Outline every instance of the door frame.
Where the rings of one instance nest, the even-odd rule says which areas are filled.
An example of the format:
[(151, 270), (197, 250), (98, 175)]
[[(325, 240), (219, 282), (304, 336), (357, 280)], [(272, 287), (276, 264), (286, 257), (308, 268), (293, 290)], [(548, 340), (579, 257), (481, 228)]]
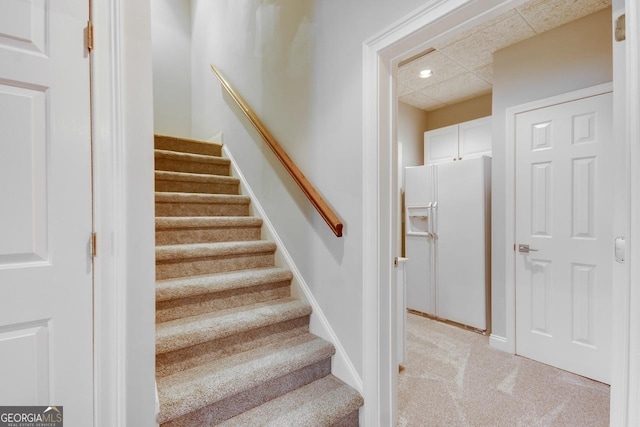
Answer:
[[(430, 41), (438, 36), (462, 27), (479, 17), (487, 19), (510, 7), (525, 2), (520, 0), (493, 0), (480, 3), (469, 0), (431, 0), (420, 8), (363, 42), (363, 330), (363, 376), (365, 404), (363, 418), (367, 426), (394, 425), (396, 420), (397, 377), (394, 326), (395, 286), (391, 260), (399, 253), (394, 232), (397, 228), (397, 213), (398, 196), (394, 194), (397, 162), (395, 150), (397, 111), (395, 87), (395, 71), (399, 62), (425, 49)], [(640, 282), (640, 250), (634, 251), (633, 242), (640, 242), (640, 143), (640, 85), (637, 78), (640, 72), (640, 5), (631, 0), (623, 0), (626, 14), (626, 60), (622, 67), (625, 71), (626, 100), (613, 101), (625, 117), (626, 124), (623, 136), (627, 169), (624, 178), (627, 186), (624, 199), (627, 216), (624, 229), (627, 240), (627, 263), (614, 274), (620, 285), (614, 291), (614, 304), (621, 306), (613, 320), (615, 334), (612, 358), (615, 366), (612, 376), (611, 415), (612, 425), (636, 425), (640, 420), (640, 409), (634, 404), (640, 397), (640, 358), (630, 356), (640, 354), (640, 293), (631, 284)]]
[(90, 8), (94, 30), (94, 48), (91, 54), (91, 83), (94, 211), (94, 230), (97, 234), (97, 254), (94, 261), (94, 426), (155, 426), (155, 280), (153, 116), (152, 102), (150, 8), (149, 2), (128, 2), (124, 0), (92, 1)]
[(510, 214), (506, 215), (505, 227), (506, 229), (505, 248), (514, 247), (513, 251), (507, 251), (505, 255), (506, 279), (505, 290), (506, 312), (506, 336), (504, 340), (492, 335), (492, 347), (511, 353), (516, 354), (516, 267), (517, 254), (515, 250), (516, 236), (516, 213), (515, 196), (516, 154), (515, 150), (516, 116), (521, 113), (612, 92), (613, 88), (613, 82), (602, 84), (510, 107), (506, 108), (506, 142), (505, 148), (506, 168), (505, 172), (506, 198), (506, 210)]

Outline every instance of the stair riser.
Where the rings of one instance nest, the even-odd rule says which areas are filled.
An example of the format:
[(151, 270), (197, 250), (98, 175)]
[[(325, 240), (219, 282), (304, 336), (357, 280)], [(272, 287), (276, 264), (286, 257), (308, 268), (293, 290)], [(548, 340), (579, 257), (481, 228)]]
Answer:
[(169, 216), (173, 217), (182, 216), (249, 216), (249, 206), (248, 204), (204, 203), (157, 202), (155, 205), (156, 216)]
[(156, 303), (156, 322), (160, 323), (180, 318), (229, 309), (241, 306), (285, 298), (290, 296), (290, 281), (286, 281), (252, 287), (236, 289), (230, 291), (207, 294), (189, 298), (184, 298), (160, 302)]
[(214, 425), (255, 407), (265, 402), (280, 396), (330, 374), (331, 368), (330, 357), (314, 364), (270, 381), (246, 391), (240, 393), (194, 412), (162, 424), (162, 427), (197, 426)]
[(359, 427), (359, 410), (355, 410), (348, 415), (339, 420), (331, 425), (330, 427)]
[(230, 172), (230, 168), (228, 164), (211, 163), (186, 161), (162, 158), (155, 158), (155, 171), (161, 171), (195, 173), (224, 176), (229, 176)]
[(156, 136), (154, 142), (154, 149), (173, 151), (196, 154), (201, 154), (215, 156), (221, 156), (222, 152), (221, 145), (217, 144), (213, 144), (193, 142), (186, 140), (162, 137), (163, 136)]
[(220, 339), (210, 341), (182, 349), (156, 355), (156, 374), (159, 378), (219, 359), (250, 350), (262, 346), (273, 344), (308, 332), (309, 324), (309, 315), (273, 324)]
[(156, 245), (188, 244), (193, 243), (222, 242), (261, 240), (261, 227), (220, 227), (218, 228), (200, 228), (178, 229), (169, 229), (156, 231)]
[(161, 192), (179, 192), (194, 193), (217, 194), (238, 194), (239, 185), (236, 183), (218, 183), (198, 182), (180, 181), (155, 179), (155, 190)]
[(160, 261), (156, 261), (156, 280), (198, 275), (257, 268), (274, 266), (274, 253), (252, 253), (250, 254), (236, 254), (224, 256), (192, 259), (184, 259)]

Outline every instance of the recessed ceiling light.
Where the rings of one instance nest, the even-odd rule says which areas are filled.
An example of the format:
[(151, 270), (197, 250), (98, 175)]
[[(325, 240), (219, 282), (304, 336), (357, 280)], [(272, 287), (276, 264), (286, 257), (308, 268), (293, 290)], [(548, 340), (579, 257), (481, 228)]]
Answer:
[(425, 69), (425, 70), (420, 71), (419, 76), (420, 78), (424, 78), (425, 79), (430, 77), (433, 75), (433, 71), (429, 69)]

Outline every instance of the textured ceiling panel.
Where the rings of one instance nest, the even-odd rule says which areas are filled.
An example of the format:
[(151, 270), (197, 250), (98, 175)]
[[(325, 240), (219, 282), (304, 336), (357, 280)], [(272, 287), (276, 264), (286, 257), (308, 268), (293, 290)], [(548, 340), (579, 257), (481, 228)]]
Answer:
[[(523, 5), (508, 11), (482, 24), (459, 32), (446, 39), (439, 40), (434, 46), (434, 51), (402, 66), (398, 71), (398, 96), (401, 101), (425, 110), (429, 111), (489, 93), (493, 79), (493, 52), (559, 26), (594, 13), (611, 6), (611, 0), (531, 0)], [(427, 79), (421, 79), (418, 75), (422, 69), (431, 69), (434, 75)]]
[(611, 5), (611, 0), (533, 0), (517, 8), (518, 12), (537, 33), (541, 33), (547, 31), (574, 20), (590, 15)]
[(414, 90), (408, 87), (403, 85), (404, 84), (399, 84), (397, 88), (397, 95), (398, 97), (402, 97), (406, 95), (410, 94), (414, 92)]
[(443, 103), (444, 104), (446, 99), (454, 98), (461, 101), (491, 92), (492, 86), (472, 73), (466, 73), (441, 83), (421, 90), (420, 93)]
[(413, 93), (403, 96), (399, 98), (400, 101), (413, 106), (417, 108), (429, 111), (444, 107), (447, 106), (446, 105), (438, 101), (426, 96), (419, 92), (413, 92)]
[(493, 62), (493, 52), (519, 42), (535, 35), (535, 34), (520, 15), (516, 14), (468, 37), (446, 47), (442, 49), (443, 53), (461, 65), (468, 69), (478, 68)]
[(434, 47), (439, 50), (445, 47), (467, 38), (478, 32), (493, 26), (502, 21), (518, 14), (517, 10), (512, 9), (474, 27), (458, 32), (450, 37), (439, 40)]
[(478, 77), (491, 84), (493, 83), (493, 63), (490, 63), (479, 68), (472, 70), (474, 74), (478, 76)]
[[(468, 71), (465, 68), (438, 51), (434, 51), (413, 61), (399, 69), (398, 74), (403, 85), (414, 90), (419, 90), (428, 86), (434, 85)], [(433, 76), (426, 79), (419, 77), (419, 72), (425, 69), (429, 69), (433, 71)]]

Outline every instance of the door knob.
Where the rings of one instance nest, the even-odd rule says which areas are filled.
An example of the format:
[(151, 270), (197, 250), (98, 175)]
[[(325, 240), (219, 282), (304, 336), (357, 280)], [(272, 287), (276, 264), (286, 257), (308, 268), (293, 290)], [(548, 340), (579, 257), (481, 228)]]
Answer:
[(528, 244), (519, 244), (518, 247), (518, 251), (522, 253), (525, 253), (534, 252), (538, 250), (530, 248)]

